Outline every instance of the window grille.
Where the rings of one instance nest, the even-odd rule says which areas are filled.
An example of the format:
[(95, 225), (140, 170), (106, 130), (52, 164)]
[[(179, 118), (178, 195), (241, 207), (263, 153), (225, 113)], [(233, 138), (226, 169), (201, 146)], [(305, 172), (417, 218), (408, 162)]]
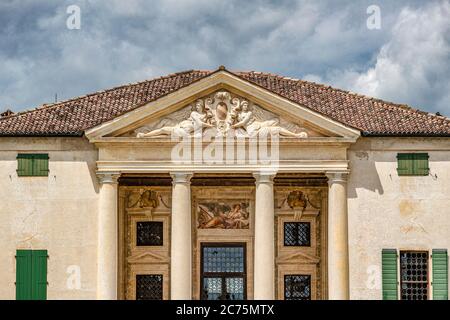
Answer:
[(422, 251), (421, 252), (415, 251), (402, 251), (400, 254), (401, 282), (401, 300), (428, 300), (428, 252)]
[(310, 236), (311, 238), (310, 231), (310, 222), (284, 222), (284, 246), (311, 246)]
[(285, 287), (284, 294), (284, 300), (311, 300), (311, 275), (284, 275), (284, 283)]
[(136, 300), (163, 300), (163, 275), (159, 274), (155, 274), (153, 275), (136, 275)]
[(147, 222), (137, 222), (136, 229), (137, 242), (136, 243), (137, 246), (163, 246), (163, 222), (155, 222), (151, 221), (151, 222), (145, 221)]

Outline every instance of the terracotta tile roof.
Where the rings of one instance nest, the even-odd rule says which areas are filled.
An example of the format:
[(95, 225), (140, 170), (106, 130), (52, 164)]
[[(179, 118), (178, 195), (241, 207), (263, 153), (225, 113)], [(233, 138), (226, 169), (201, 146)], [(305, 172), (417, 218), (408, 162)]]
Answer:
[[(251, 71), (253, 72), (233, 72), (237, 76), (256, 84), (281, 96), (361, 131), (363, 135), (412, 136), (450, 136), (450, 119), (445, 117), (416, 110), (404, 105), (395, 104), (310, 82), (283, 77), (277, 75)], [(32, 110), (4, 116), (0, 118), (0, 136), (82, 136), (84, 131), (179, 89), (210, 75), (212, 71), (199, 71), (191, 70), (133, 84), (126, 85), (95, 93), (54, 104), (45, 106)]]

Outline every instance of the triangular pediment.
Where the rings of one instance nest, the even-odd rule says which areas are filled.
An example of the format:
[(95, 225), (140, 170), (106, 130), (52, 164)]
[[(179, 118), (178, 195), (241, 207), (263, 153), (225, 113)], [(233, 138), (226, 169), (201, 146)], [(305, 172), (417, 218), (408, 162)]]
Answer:
[(130, 263), (136, 264), (143, 263), (169, 263), (170, 259), (167, 257), (160, 254), (157, 254), (153, 252), (149, 251), (144, 251), (146, 252), (136, 254), (127, 258), (127, 262)]
[(300, 260), (303, 263), (312, 263), (316, 264), (320, 262), (320, 258), (316, 256), (309, 254), (301, 252), (297, 252), (295, 253), (291, 253), (285, 254), (278, 256), (276, 260), (278, 264), (279, 263), (283, 263), (290, 264), (288, 263), (298, 264)]
[(283, 138), (303, 139), (331, 137), (356, 139), (359, 135), (359, 131), (344, 125), (298, 104), (292, 102), (240, 78), (226, 71), (220, 71), (175, 92), (127, 113), (97, 127), (91, 129), (86, 132), (86, 136), (92, 141), (100, 138), (109, 137), (146, 140), (171, 138), (175, 136), (189, 136), (198, 137), (199, 135), (249, 137), (262, 133), (271, 135), (276, 134)]

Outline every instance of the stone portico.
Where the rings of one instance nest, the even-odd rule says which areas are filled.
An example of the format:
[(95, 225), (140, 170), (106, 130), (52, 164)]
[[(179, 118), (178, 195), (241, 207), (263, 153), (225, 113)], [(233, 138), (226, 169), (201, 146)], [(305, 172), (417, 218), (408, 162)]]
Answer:
[[(349, 275), (346, 177), (349, 172), (347, 149), (360, 136), (357, 131), (310, 112), (226, 73), (219, 73), (155, 104), (151, 104), (86, 132), (86, 136), (99, 150), (97, 168), (100, 184), (98, 249), (105, 253), (98, 256), (98, 294), (101, 299), (130, 298), (126, 292), (134, 292), (133, 267), (150, 273), (163, 270), (171, 279), (165, 283), (171, 299), (185, 299), (200, 298), (200, 259), (197, 252), (203, 242), (233, 242), (239, 237), (246, 245), (246, 294), (249, 299), (282, 299), (283, 275), (307, 270), (313, 280), (312, 291), (316, 298), (349, 299)], [(218, 128), (220, 124), (219, 112), (223, 110), (225, 126), (235, 108), (240, 111), (239, 104), (247, 103), (251, 106), (253, 115), (261, 123), (266, 123), (270, 130), (278, 130), (279, 141), (268, 140), (268, 150), (277, 152), (275, 162), (250, 159), (254, 142), (248, 137), (236, 135), (230, 139), (217, 143), (197, 139), (206, 135), (205, 128), (200, 129), (200, 136), (174, 141), (170, 134), (199, 101), (212, 111)], [(169, 245), (165, 250), (147, 248), (148, 256), (142, 251), (126, 248), (128, 241), (134, 241), (126, 222), (129, 212), (124, 204), (128, 193), (120, 191), (122, 179), (129, 182), (137, 179), (152, 180), (152, 186), (122, 186), (129, 190), (147, 189), (161, 196), (157, 188), (165, 188), (168, 216), (165, 222), (170, 230)], [(206, 192), (209, 198), (220, 201), (221, 197), (239, 199), (242, 193), (247, 194), (244, 200), (252, 203), (248, 229), (223, 230), (219, 229), (199, 229), (197, 225), (197, 208), (194, 202)], [(312, 228), (317, 236), (314, 248), (287, 248), (282, 243), (282, 234), (276, 230), (286, 216), (293, 221), (302, 221), (310, 215), (314, 217)], [(305, 195), (306, 206), (299, 208), (279, 205), (295, 190)], [(156, 219), (159, 208), (141, 207), (141, 212), (136, 208), (133, 214)], [(191, 183), (201, 180), (209, 186), (203, 188)], [(117, 220), (123, 229), (122, 239), (118, 231)], [(174, 159), (174, 150), (185, 157)], [(315, 196), (316, 207), (309, 201)], [(129, 259), (137, 259), (137, 263), (129, 263)], [(267, 122), (272, 118), (277, 118), (277, 122)], [(166, 257), (166, 262), (157, 261)], [(173, 123), (165, 127), (162, 123)]]

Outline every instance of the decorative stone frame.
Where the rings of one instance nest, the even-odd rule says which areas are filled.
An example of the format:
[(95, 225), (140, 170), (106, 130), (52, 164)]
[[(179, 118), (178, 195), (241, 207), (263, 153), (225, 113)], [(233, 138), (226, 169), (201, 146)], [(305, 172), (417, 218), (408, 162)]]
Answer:
[[(284, 275), (299, 274), (311, 275), (311, 299), (327, 299), (327, 211), (328, 195), (326, 186), (320, 187), (294, 187), (274, 186), (275, 198), (275, 224), (276, 246), (276, 259), (275, 263), (276, 273), (276, 290), (275, 297), (280, 300), (284, 300)], [(284, 246), (284, 222), (310, 222), (311, 245), (307, 247), (301, 246), (296, 247)], [(307, 206), (302, 213), (300, 220), (295, 220), (295, 211), (285, 205), (281, 206), (288, 194), (293, 191), (301, 191), (308, 196), (309, 200)]]
[[(170, 299), (170, 241), (171, 237), (170, 220), (171, 209), (160, 203), (158, 207), (154, 208), (126, 208), (126, 199), (128, 192), (142, 189), (155, 191), (166, 198), (166, 204), (171, 205), (171, 187), (119, 186), (119, 199), (118, 203), (119, 219), (119, 224), (118, 228), (119, 236), (119, 246), (118, 255), (119, 259), (118, 282), (118, 299), (135, 299), (136, 287), (136, 275), (141, 274), (163, 274), (163, 299)], [(136, 223), (142, 221), (158, 221), (163, 222), (163, 246), (136, 246)]]
[(317, 275), (318, 271), (315, 265), (307, 264), (293, 265), (295, 264), (286, 264), (280, 265), (277, 269), (277, 277), (278, 281), (277, 286), (277, 293), (278, 291), (277, 300), (284, 300), (284, 275), (309, 275), (311, 278), (311, 300), (318, 300), (318, 293), (317, 286), (312, 284), (317, 283), (318, 279)]
[[(193, 262), (192, 266), (193, 278), (193, 286), (192, 297), (197, 300), (200, 299), (201, 255), (201, 243), (220, 243), (226, 245), (226, 243), (245, 243), (246, 247), (246, 269), (247, 299), (253, 300), (253, 272), (254, 266), (253, 257), (254, 247), (253, 243), (254, 239), (254, 203), (255, 195), (253, 186), (225, 187), (191, 186), (192, 198), (192, 224), (193, 246)], [(205, 200), (209, 201), (214, 200), (235, 200), (240, 201), (244, 199), (249, 203), (250, 222), (249, 229), (197, 229), (197, 206), (199, 201)]]
[(170, 281), (169, 276), (169, 265), (167, 264), (164, 265), (160, 264), (153, 265), (149, 264), (132, 264), (129, 268), (129, 279), (130, 277), (128, 288), (126, 295), (127, 300), (136, 300), (136, 275), (155, 275), (159, 274), (163, 276), (163, 300), (170, 300), (170, 289), (169, 285)]

